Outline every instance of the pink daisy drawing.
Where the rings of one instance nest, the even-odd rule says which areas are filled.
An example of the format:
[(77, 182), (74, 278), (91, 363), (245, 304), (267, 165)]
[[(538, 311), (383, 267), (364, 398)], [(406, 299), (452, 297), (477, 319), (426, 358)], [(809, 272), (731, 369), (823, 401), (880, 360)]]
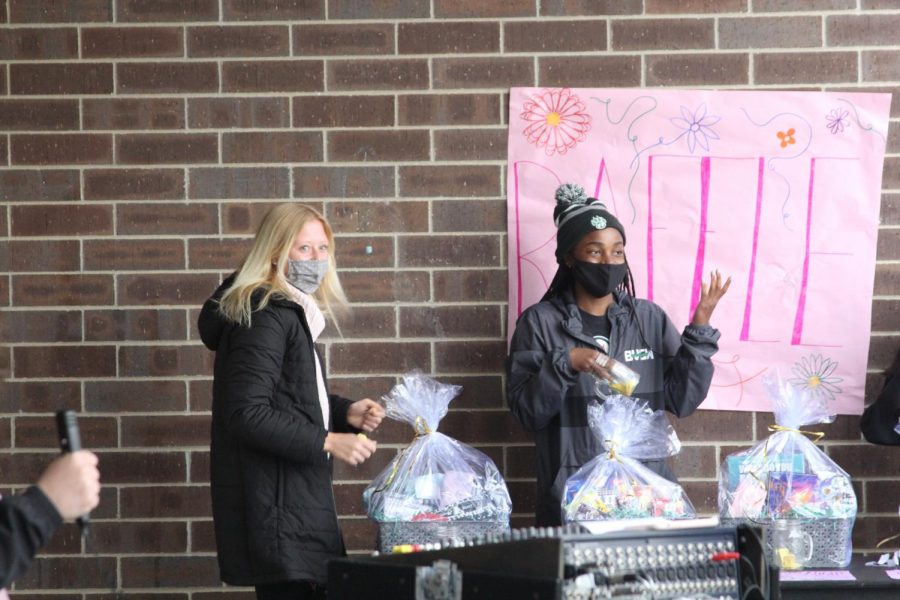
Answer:
[(524, 104), (520, 117), (529, 123), (522, 132), (526, 138), (538, 148), (543, 148), (547, 155), (564, 154), (585, 139), (591, 125), (591, 116), (587, 114), (584, 103), (566, 87), (561, 89), (546, 89), (541, 94), (534, 96)]

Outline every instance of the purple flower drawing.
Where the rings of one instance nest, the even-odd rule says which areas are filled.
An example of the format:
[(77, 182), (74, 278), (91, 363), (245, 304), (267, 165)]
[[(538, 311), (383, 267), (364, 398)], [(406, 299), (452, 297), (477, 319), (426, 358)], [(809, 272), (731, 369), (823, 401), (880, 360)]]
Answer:
[(834, 134), (842, 133), (846, 127), (850, 127), (849, 115), (849, 111), (844, 109), (836, 108), (830, 111), (826, 117), (827, 123), (827, 128)]
[(712, 128), (722, 117), (707, 115), (707, 108), (704, 102), (692, 113), (687, 107), (681, 106), (681, 117), (674, 117), (669, 120), (682, 132), (676, 139), (686, 136), (689, 150), (692, 154), (697, 146), (709, 152), (709, 140), (720, 140), (719, 136)]

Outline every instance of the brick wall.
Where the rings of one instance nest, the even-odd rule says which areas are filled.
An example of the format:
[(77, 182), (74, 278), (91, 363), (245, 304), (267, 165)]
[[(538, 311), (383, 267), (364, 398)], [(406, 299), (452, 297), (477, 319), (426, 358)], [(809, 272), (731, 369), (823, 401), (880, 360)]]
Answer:
[[(94, 519), (92, 552), (85, 555), (74, 526), (64, 527), (21, 584), (16, 597), (69, 599), (126, 597), (176, 600), (251, 597), (245, 591), (220, 588), (215, 561), (208, 495), (208, 430), (212, 355), (199, 345), (194, 326), (198, 306), (240, 257), (260, 216), (273, 203), (289, 197), (322, 208), (339, 233), (338, 260), (356, 314), (325, 341), (329, 375), (337, 392), (381, 396), (403, 371), (415, 367), (466, 387), (441, 429), (489, 453), (508, 477), (519, 525), (529, 522), (534, 453), (529, 440), (505, 409), (502, 372), (506, 337), (505, 175), (506, 99), (509, 86), (635, 86), (900, 91), (900, 1), (888, 0), (0, 0), (0, 302), (0, 369), (6, 377), (0, 397), (0, 487), (5, 493), (29, 483), (57, 450), (49, 412), (63, 407), (80, 410), (84, 442), (100, 454), (105, 490)], [(900, 493), (898, 452), (861, 444), (857, 417), (839, 417), (822, 444), (854, 477), (862, 511), (854, 536), (856, 548), (871, 550), (879, 539), (900, 530), (896, 512)], [(900, 292), (900, 98), (894, 100), (886, 163), (870, 358), (870, 397), (898, 342)], [(715, 469), (725, 454), (765, 436), (769, 415), (702, 411), (677, 425), (686, 446), (675, 465), (694, 503), (705, 513), (715, 510)], [(411, 437), (407, 428), (388, 423), (378, 437), (383, 449), (360, 469), (336, 468), (338, 500), (349, 547), (357, 552), (373, 548), (374, 529), (361, 514), (361, 489)]]

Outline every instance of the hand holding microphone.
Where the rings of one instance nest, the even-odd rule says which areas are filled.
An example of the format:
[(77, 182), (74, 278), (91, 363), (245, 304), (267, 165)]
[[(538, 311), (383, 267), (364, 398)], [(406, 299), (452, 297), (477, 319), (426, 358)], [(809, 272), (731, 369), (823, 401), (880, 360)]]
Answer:
[(58, 411), (57, 416), (57, 423), (60, 445), (63, 455), (53, 461), (37, 481), (37, 485), (54, 505), (65, 521), (76, 520), (84, 535), (88, 532), (89, 520), (88, 513), (98, 505), (100, 489), (98, 462), (97, 456), (88, 451), (81, 450), (80, 436), (74, 411)]

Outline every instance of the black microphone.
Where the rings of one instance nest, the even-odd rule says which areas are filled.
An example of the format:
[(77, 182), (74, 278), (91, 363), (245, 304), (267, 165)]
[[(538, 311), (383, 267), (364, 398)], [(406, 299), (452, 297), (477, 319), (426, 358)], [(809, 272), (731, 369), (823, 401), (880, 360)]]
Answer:
[[(57, 429), (58, 433), (60, 448), (63, 454), (78, 451), (82, 449), (79, 429), (76, 418), (76, 413), (71, 410), (59, 410), (56, 414)], [(77, 518), (76, 521), (81, 531), (82, 537), (86, 537), (89, 529), (89, 512)]]

